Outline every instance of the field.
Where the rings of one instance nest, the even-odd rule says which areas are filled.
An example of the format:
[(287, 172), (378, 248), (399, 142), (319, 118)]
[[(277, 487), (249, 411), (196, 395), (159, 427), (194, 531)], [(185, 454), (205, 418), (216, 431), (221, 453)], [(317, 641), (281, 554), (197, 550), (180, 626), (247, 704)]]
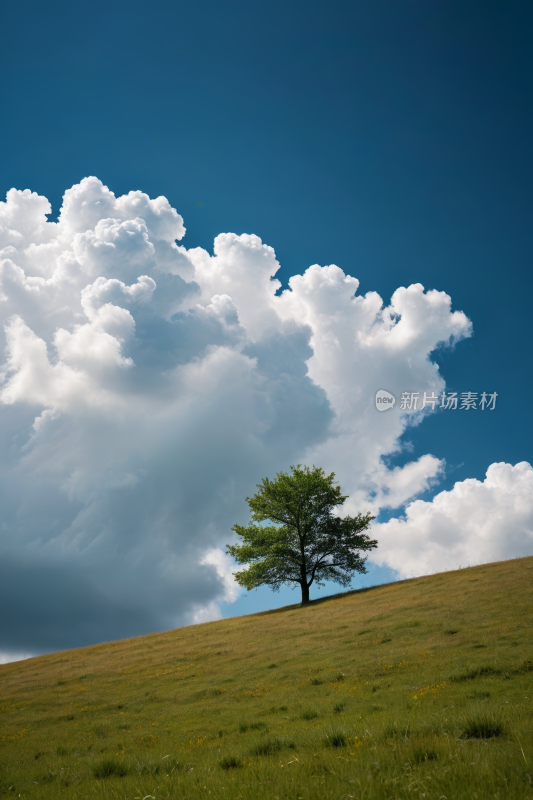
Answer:
[(296, 606), (48, 655), (0, 666), (0, 797), (149, 800), (204, 798), (211, 800), (320, 800), (418, 798), (429, 800), (533, 799), (533, 556), (430, 576), (334, 596), (303, 607)]

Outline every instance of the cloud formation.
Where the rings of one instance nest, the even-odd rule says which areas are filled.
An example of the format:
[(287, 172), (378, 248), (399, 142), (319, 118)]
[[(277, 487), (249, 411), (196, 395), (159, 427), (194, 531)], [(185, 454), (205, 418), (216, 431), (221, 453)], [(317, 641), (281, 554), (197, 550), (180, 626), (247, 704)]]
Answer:
[(403, 516), (374, 526), (373, 533), (379, 541), (379, 548), (373, 556), (374, 562), (394, 568), (401, 577), (406, 577), (505, 559), (530, 555), (533, 551), (533, 469), (529, 463), (521, 462), (514, 466), (504, 463), (494, 463), (488, 468), (484, 482), (472, 479), (456, 483), (452, 490), (439, 493), (429, 502), (416, 500), (408, 505)]
[(349, 500), (343, 512), (401, 506), (436, 482), (443, 464), (429, 453), (402, 468), (388, 469), (382, 457), (397, 451), (405, 426), (418, 423), (430, 410), (377, 412), (374, 403), (375, 390), (442, 392), (445, 383), (429, 357), (434, 348), (471, 335), (470, 322), (443, 291), (425, 291), (421, 284), (398, 288), (387, 307), (375, 292), (357, 296), (358, 281), (334, 265), (313, 267), (290, 279), (289, 289), (278, 295), (276, 252), (254, 235), (225, 233), (216, 237), (213, 253), (179, 244), (185, 233), (183, 220), (163, 196), (153, 200), (139, 190), (117, 198), (93, 176), (66, 191), (57, 224), (48, 222), (49, 202), (31, 191), (10, 190), (0, 208), (0, 307), (5, 358), (0, 385), (1, 486), (3, 515), (0, 545), (0, 602), (11, 611), (0, 646), (3, 652), (40, 652), (136, 635), (218, 615), (217, 601), (236, 597), (229, 560), (222, 554), (233, 523), (247, 521), (246, 498), (262, 478), (297, 463), (314, 463), (335, 472)]

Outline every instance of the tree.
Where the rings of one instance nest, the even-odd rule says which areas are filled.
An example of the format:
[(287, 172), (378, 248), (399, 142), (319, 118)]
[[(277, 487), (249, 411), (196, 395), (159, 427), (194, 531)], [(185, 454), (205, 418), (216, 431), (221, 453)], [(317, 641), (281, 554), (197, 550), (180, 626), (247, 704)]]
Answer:
[[(309, 589), (313, 582), (323, 586), (324, 581), (334, 581), (347, 588), (354, 573), (366, 573), (365, 561), (356, 551), (366, 551), (377, 547), (377, 542), (364, 533), (374, 518), (371, 514), (341, 518), (332, 514), (333, 510), (344, 503), (348, 496), (342, 496), (340, 487), (334, 484), (335, 473), (326, 476), (322, 468), (290, 467), (292, 474), (277, 473), (277, 479), (272, 481), (266, 478), (257, 487), (259, 491), (251, 498), (245, 498), (252, 512), (250, 523), (246, 526), (234, 525), (232, 529), (243, 539), (243, 544), (227, 545), (227, 553), (235, 558), (238, 564), (250, 565), (245, 569), (233, 573), (238, 583), (250, 590), (261, 585), (267, 585), (277, 592), (282, 584), (300, 585), (302, 593), (302, 605), (309, 603)], [(274, 524), (266, 525), (257, 524), (267, 520)]]

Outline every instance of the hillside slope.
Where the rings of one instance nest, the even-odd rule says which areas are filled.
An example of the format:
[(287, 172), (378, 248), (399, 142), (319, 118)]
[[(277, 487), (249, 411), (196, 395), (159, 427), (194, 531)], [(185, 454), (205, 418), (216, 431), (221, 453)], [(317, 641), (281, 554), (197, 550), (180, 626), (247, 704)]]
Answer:
[(48, 655), (0, 666), (0, 797), (56, 798), (197, 798), (414, 798), (533, 798), (533, 738), (531, 704), (533, 697), (533, 556), (394, 583), (316, 601), (304, 608), (297, 606)]

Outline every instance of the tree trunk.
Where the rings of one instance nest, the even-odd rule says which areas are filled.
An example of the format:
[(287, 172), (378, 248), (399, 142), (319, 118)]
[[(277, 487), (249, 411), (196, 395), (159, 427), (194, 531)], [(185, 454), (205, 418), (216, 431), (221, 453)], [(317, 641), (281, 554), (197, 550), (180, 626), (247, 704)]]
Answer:
[(309, 587), (306, 582), (305, 582), (301, 584), (302, 596), (302, 606), (307, 605), (309, 602)]

